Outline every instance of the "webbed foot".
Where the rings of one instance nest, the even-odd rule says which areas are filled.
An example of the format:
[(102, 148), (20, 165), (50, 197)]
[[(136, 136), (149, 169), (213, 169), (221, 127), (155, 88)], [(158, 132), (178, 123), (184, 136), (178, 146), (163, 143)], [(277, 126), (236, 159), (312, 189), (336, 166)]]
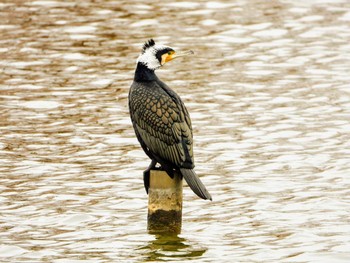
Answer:
[(147, 194), (148, 194), (148, 191), (150, 183), (150, 170), (155, 169), (156, 167), (157, 162), (154, 160), (152, 160), (149, 166), (143, 173), (144, 186)]

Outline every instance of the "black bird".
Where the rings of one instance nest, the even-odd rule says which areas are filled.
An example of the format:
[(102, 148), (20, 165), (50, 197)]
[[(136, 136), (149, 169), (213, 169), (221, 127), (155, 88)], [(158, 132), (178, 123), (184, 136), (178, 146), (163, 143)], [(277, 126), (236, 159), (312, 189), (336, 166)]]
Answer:
[(200, 198), (213, 200), (211, 196), (194, 171), (193, 142), (192, 127), (189, 114), (183, 102), (177, 94), (156, 76), (155, 71), (166, 63), (178, 57), (193, 54), (193, 51), (177, 52), (169, 47), (161, 45), (156, 45), (154, 40), (150, 39), (144, 45), (141, 53), (137, 60), (137, 65), (133, 82), (130, 89), (129, 96), (129, 109), (132, 122), (137, 138), (145, 152), (152, 161), (147, 170), (144, 171), (144, 184), (147, 194), (149, 186), (149, 174), (151, 169), (155, 168), (158, 162), (172, 179), (176, 170), (183, 176), (190, 187)]

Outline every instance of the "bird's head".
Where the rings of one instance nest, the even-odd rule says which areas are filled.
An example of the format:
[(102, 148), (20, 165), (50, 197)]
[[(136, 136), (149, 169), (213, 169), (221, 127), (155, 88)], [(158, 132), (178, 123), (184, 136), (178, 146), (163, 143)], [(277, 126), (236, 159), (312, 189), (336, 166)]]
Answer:
[(155, 70), (164, 65), (165, 63), (170, 61), (176, 58), (193, 54), (195, 53), (192, 50), (180, 52), (181, 51), (177, 52), (172, 48), (167, 46), (161, 45), (156, 44), (154, 40), (150, 39), (143, 45), (142, 52), (138, 58), (136, 63), (140, 63), (144, 64), (148, 69)]

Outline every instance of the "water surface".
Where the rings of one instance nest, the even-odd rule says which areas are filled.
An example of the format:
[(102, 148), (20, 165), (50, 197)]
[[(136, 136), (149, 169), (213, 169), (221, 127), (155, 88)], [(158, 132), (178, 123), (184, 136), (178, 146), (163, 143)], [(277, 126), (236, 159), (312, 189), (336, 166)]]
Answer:
[[(298, 1), (164, 1), (153, 3), (138, 1), (1, 1), (0, 6), (0, 216), (0, 262), (140, 262), (157, 261), (174, 262), (190, 260), (196, 262), (350, 262), (350, 121), (350, 5), (348, 1)], [(146, 230), (147, 197), (143, 188), (142, 171), (150, 164), (135, 138), (128, 114), (127, 95), (133, 76), (135, 61), (143, 44), (149, 37), (179, 49), (193, 49), (196, 56), (171, 62), (158, 71), (159, 77), (180, 94), (190, 111), (194, 130), (196, 170), (213, 196), (214, 202), (201, 201), (186, 187), (184, 191), (183, 230), (179, 236), (150, 236)]]

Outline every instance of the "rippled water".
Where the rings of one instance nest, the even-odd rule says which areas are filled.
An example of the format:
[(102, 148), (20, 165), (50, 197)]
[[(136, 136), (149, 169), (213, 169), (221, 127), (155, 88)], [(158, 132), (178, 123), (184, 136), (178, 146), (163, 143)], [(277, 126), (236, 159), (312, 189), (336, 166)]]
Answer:
[[(350, 2), (345, 0), (281, 1), (160, 1), (154, 4), (147, 1), (5, 1), (0, 2), (0, 111), (0, 262), (144, 262), (148, 261), (237, 262), (350, 262)], [(195, 50), (195, 56), (170, 63), (158, 72), (159, 76), (182, 96), (191, 114), (195, 137), (196, 170), (213, 196), (214, 202), (199, 200), (186, 186), (184, 193), (183, 230), (179, 236), (153, 236), (146, 232), (147, 197), (143, 188), (142, 172), (150, 162), (140, 148), (132, 130), (127, 107), (127, 93), (132, 81), (136, 58), (144, 41), (151, 37), (177, 48)]]

